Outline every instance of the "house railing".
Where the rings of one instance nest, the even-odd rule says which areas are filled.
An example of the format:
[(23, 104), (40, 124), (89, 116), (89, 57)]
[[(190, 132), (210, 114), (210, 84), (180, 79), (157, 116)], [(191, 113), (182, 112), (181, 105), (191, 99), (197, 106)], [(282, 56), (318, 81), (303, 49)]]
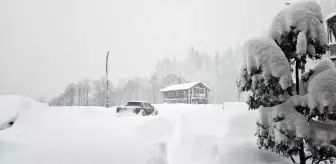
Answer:
[(191, 97), (191, 99), (205, 99), (206, 98), (205, 94), (192, 94)]
[(171, 101), (178, 100), (187, 100), (187, 98), (163, 98), (167, 101)]

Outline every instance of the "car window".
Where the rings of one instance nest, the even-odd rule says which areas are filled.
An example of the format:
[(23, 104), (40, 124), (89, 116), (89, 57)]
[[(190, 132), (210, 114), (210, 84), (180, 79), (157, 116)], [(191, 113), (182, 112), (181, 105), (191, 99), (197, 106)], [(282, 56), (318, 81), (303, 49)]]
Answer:
[(128, 106), (142, 106), (142, 103), (140, 102), (129, 102), (125, 105)]
[(151, 107), (147, 104), (149, 103), (144, 103), (144, 107)]

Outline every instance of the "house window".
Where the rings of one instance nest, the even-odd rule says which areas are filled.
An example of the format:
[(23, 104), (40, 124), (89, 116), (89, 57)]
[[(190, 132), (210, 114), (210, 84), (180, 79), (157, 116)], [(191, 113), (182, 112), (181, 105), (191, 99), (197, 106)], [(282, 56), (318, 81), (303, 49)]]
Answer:
[(172, 97), (172, 93), (170, 92), (168, 92), (167, 96), (168, 94), (168, 98), (171, 98)]
[(185, 98), (185, 96), (186, 96), (184, 91), (182, 91), (180, 92), (181, 98)]
[(200, 94), (204, 94), (205, 93), (205, 89), (203, 88), (199, 88), (199, 92)]
[(193, 95), (197, 95), (200, 94), (200, 90), (201, 88), (196, 87), (194, 88), (193, 89)]

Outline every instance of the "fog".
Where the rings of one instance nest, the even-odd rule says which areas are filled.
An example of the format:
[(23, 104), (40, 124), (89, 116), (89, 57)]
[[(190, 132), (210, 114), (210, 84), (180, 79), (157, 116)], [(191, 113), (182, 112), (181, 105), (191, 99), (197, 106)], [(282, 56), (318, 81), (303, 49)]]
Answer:
[(109, 49), (111, 53), (109, 64), (109, 79), (115, 84), (121, 81), (136, 77), (148, 77), (155, 71), (157, 62), (161, 59), (174, 57), (179, 61), (184, 60), (191, 45), (202, 52), (213, 55), (217, 52), (222, 52), (230, 46), (236, 46), (247, 38), (265, 33), (271, 19), (280, 8), (284, 7), (284, 1), (254, 0), (225, 1), (213, 0), (159, 0), (149, 0), (141, 1), (133, 0), (117, 1), (101, 0), (97, 1), (81, 0), (60, 0), (56, 1), (42, 0), (21, 1), (17, 0), (1, 0), (0, 5), (0, 94), (16, 94), (27, 95), (38, 99), (42, 97), (49, 99), (63, 91), (69, 83), (87, 78), (92, 79), (97, 79), (105, 75), (105, 54)]

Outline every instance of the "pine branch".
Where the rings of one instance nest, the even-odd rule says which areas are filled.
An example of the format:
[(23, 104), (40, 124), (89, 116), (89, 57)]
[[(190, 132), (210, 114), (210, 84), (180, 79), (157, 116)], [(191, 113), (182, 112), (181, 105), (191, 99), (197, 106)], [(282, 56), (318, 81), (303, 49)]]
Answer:
[(314, 155), (313, 153), (312, 155), (306, 156), (305, 160), (307, 160), (313, 157)]
[(293, 155), (289, 155), (293, 163), (296, 163), (295, 159), (291, 156)]

